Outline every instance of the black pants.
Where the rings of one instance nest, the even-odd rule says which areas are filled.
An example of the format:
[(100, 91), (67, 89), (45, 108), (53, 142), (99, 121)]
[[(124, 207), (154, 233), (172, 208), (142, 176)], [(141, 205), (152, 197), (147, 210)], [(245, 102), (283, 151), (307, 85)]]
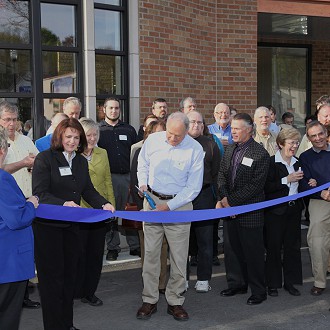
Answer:
[(24, 295), (25, 290), (27, 285), (27, 280), (22, 281), (7, 283), (0, 284), (0, 328), (6, 330), (18, 330)]
[(265, 284), (264, 249), (263, 234), (263, 227), (249, 228), (240, 226), (238, 219), (230, 219), (232, 218), (224, 220), (224, 250), (226, 273), (227, 282), (229, 288), (237, 288), (250, 286), (253, 295), (264, 294), (266, 293)]
[(57, 227), (50, 225), (46, 225), (39, 222), (33, 222), (33, 228), (35, 239), (35, 258), (39, 282), (39, 289), (41, 300), (44, 328), (46, 330), (68, 330), (73, 324), (73, 300), (79, 260), (81, 253), (81, 248), (79, 234), (79, 224), (73, 224), (66, 227)]
[(102, 221), (97, 223), (80, 223), (80, 236), (82, 248), (82, 254), (79, 263), (75, 297), (79, 298), (94, 295), (98, 285), (102, 269), (106, 229), (106, 224)]
[[(191, 223), (190, 235), (189, 250), (191, 255), (197, 255), (198, 259), (197, 270), (197, 279), (201, 281), (210, 280), (212, 275), (212, 268), (213, 246), (213, 228), (214, 220), (207, 220), (205, 221), (197, 221)], [(211, 209), (215, 207), (215, 202), (212, 191), (212, 187), (208, 187), (200, 192), (200, 193), (193, 202), (193, 209), (196, 210), (207, 209)]]
[[(302, 270), (301, 253), (300, 249), (301, 245), (301, 207), (294, 206), (288, 207), (287, 211), (282, 215), (277, 215), (270, 212), (265, 212), (265, 234), (267, 251), (266, 264), (266, 282), (269, 287), (274, 288), (281, 288), (283, 283), (282, 272), (283, 269), (284, 284), (302, 284)], [(282, 259), (282, 249), (283, 251), (283, 262)]]

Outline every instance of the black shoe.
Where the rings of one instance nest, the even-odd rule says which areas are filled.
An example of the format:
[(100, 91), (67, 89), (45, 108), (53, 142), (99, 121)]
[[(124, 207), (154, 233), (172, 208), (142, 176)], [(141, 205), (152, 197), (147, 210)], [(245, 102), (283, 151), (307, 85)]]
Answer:
[(141, 252), (140, 248), (136, 248), (138, 249), (134, 249), (130, 250), (130, 255), (134, 256), (138, 256), (141, 257)]
[(106, 257), (106, 260), (109, 261), (113, 261), (117, 260), (118, 256), (118, 251), (114, 250), (108, 250)]
[(224, 290), (220, 292), (220, 295), (226, 297), (233, 296), (237, 294), (245, 294), (247, 293), (247, 289), (246, 287), (243, 287), (239, 288), (229, 288)]
[(73, 326), (68, 329), (70, 330), (81, 330), (77, 328), (75, 328), (77, 327)]
[(103, 305), (103, 301), (94, 295), (90, 296), (87, 296), (81, 299), (81, 302), (86, 303), (87, 303), (92, 306), (101, 306)]
[(288, 290), (288, 293), (294, 296), (300, 296), (301, 294), (299, 290), (295, 288), (292, 284), (284, 284), (284, 288), (287, 292)]
[(276, 288), (272, 288), (268, 287), (268, 295), (273, 297), (277, 297), (278, 295), (278, 290)]
[(39, 302), (33, 301), (29, 299), (24, 299), (23, 302), (23, 308), (36, 309), (40, 308), (41, 304)]
[(197, 256), (191, 256), (190, 261), (190, 266), (194, 266), (193, 267), (197, 266), (198, 263)]
[(213, 265), (216, 266), (220, 266), (221, 264), (220, 260), (219, 260), (218, 256), (214, 256), (212, 262)]
[(247, 304), (250, 305), (254, 305), (259, 304), (266, 300), (267, 298), (266, 292), (265, 294), (255, 295), (250, 296), (247, 301)]

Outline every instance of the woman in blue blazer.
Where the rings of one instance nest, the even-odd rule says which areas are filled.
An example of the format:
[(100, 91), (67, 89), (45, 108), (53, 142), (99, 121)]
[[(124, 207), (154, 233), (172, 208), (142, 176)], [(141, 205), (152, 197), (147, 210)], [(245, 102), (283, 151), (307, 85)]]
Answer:
[(38, 205), (38, 198), (33, 196), (26, 200), (23, 194), (12, 175), (1, 169), (3, 161), (6, 156), (8, 148), (7, 137), (4, 129), (0, 126), (0, 233), (0, 329), (18, 329), (24, 294), (28, 279), (35, 277), (34, 268), (33, 236), (31, 224), (35, 216), (35, 209)]

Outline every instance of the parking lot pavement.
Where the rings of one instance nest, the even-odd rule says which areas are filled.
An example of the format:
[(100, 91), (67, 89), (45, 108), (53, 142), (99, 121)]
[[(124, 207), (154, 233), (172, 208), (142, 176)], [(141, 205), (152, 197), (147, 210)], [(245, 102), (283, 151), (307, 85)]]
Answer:
[[(186, 295), (186, 301), (184, 305), (191, 319), (186, 322), (175, 321), (172, 316), (168, 315), (165, 297), (161, 294), (158, 305), (158, 311), (147, 321), (136, 319), (135, 315), (142, 302), (141, 297), (142, 286), (141, 271), (138, 258), (131, 260), (131, 265), (125, 267), (123, 262), (121, 266), (111, 265), (105, 266), (96, 295), (103, 300), (104, 305), (100, 307), (92, 307), (77, 300), (74, 304), (74, 325), (81, 330), (105, 330), (109, 329), (122, 330), (131, 330), (148, 329), (152, 330), (173, 329), (208, 329), (233, 329), (256, 330), (279, 329), (283, 330), (310, 329), (330, 329), (330, 289), (326, 290), (321, 296), (317, 297), (310, 295), (309, 291), (313, 283), (309, 256), (307, 248), (303, 246), (302, 254), (304, 282), (303, 286), (297, 286), (303, 295), (297, 297), (291, 296), (281, 288), (278, 297), (269, 297), (262, 305), (250, 306), (246, 304), (249, 293), (232, 297), (221, 297), (218, 292), (227, 287), (223, 259), (223, 254), (221, 258), (222, 264), (213, 268), (213, 276), (210, 283), (212, 290), (207, 293), (197, 293), (194, 289), (196, 278), (196, 267), (191, 267), (190, 287)], [(41, 310), (32, 310), (24, 309), (22, 314), (20, 330), (43, 330)], [(39, 300), (37, 289), (30, 295), (31, 299)], [(305, 229), (301, 233), (305, 237)]]

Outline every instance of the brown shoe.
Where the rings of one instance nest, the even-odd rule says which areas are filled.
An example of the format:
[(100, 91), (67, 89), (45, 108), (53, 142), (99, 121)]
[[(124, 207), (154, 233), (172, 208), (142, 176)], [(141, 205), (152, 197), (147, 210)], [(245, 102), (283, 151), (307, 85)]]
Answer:
[(176, 305), (172, 306), (168, 305), (167, 313), (173, 316), (175, 320), (182, 321), (187, 321), (189, 318), (188, 314), (181, 305)]
[(313, 286), (310, 291), (311, 295), (318, 296), (322, 294), (325, 289), (326, 288), (320, 288)]
[(141, 319), (145, 320), (150, 319), (151, 315), (156, 312), (157, 312), (157, 304), (153, 304), (147, 303), (144, 302), (138, 311), (136, 315), (137, 319)]

